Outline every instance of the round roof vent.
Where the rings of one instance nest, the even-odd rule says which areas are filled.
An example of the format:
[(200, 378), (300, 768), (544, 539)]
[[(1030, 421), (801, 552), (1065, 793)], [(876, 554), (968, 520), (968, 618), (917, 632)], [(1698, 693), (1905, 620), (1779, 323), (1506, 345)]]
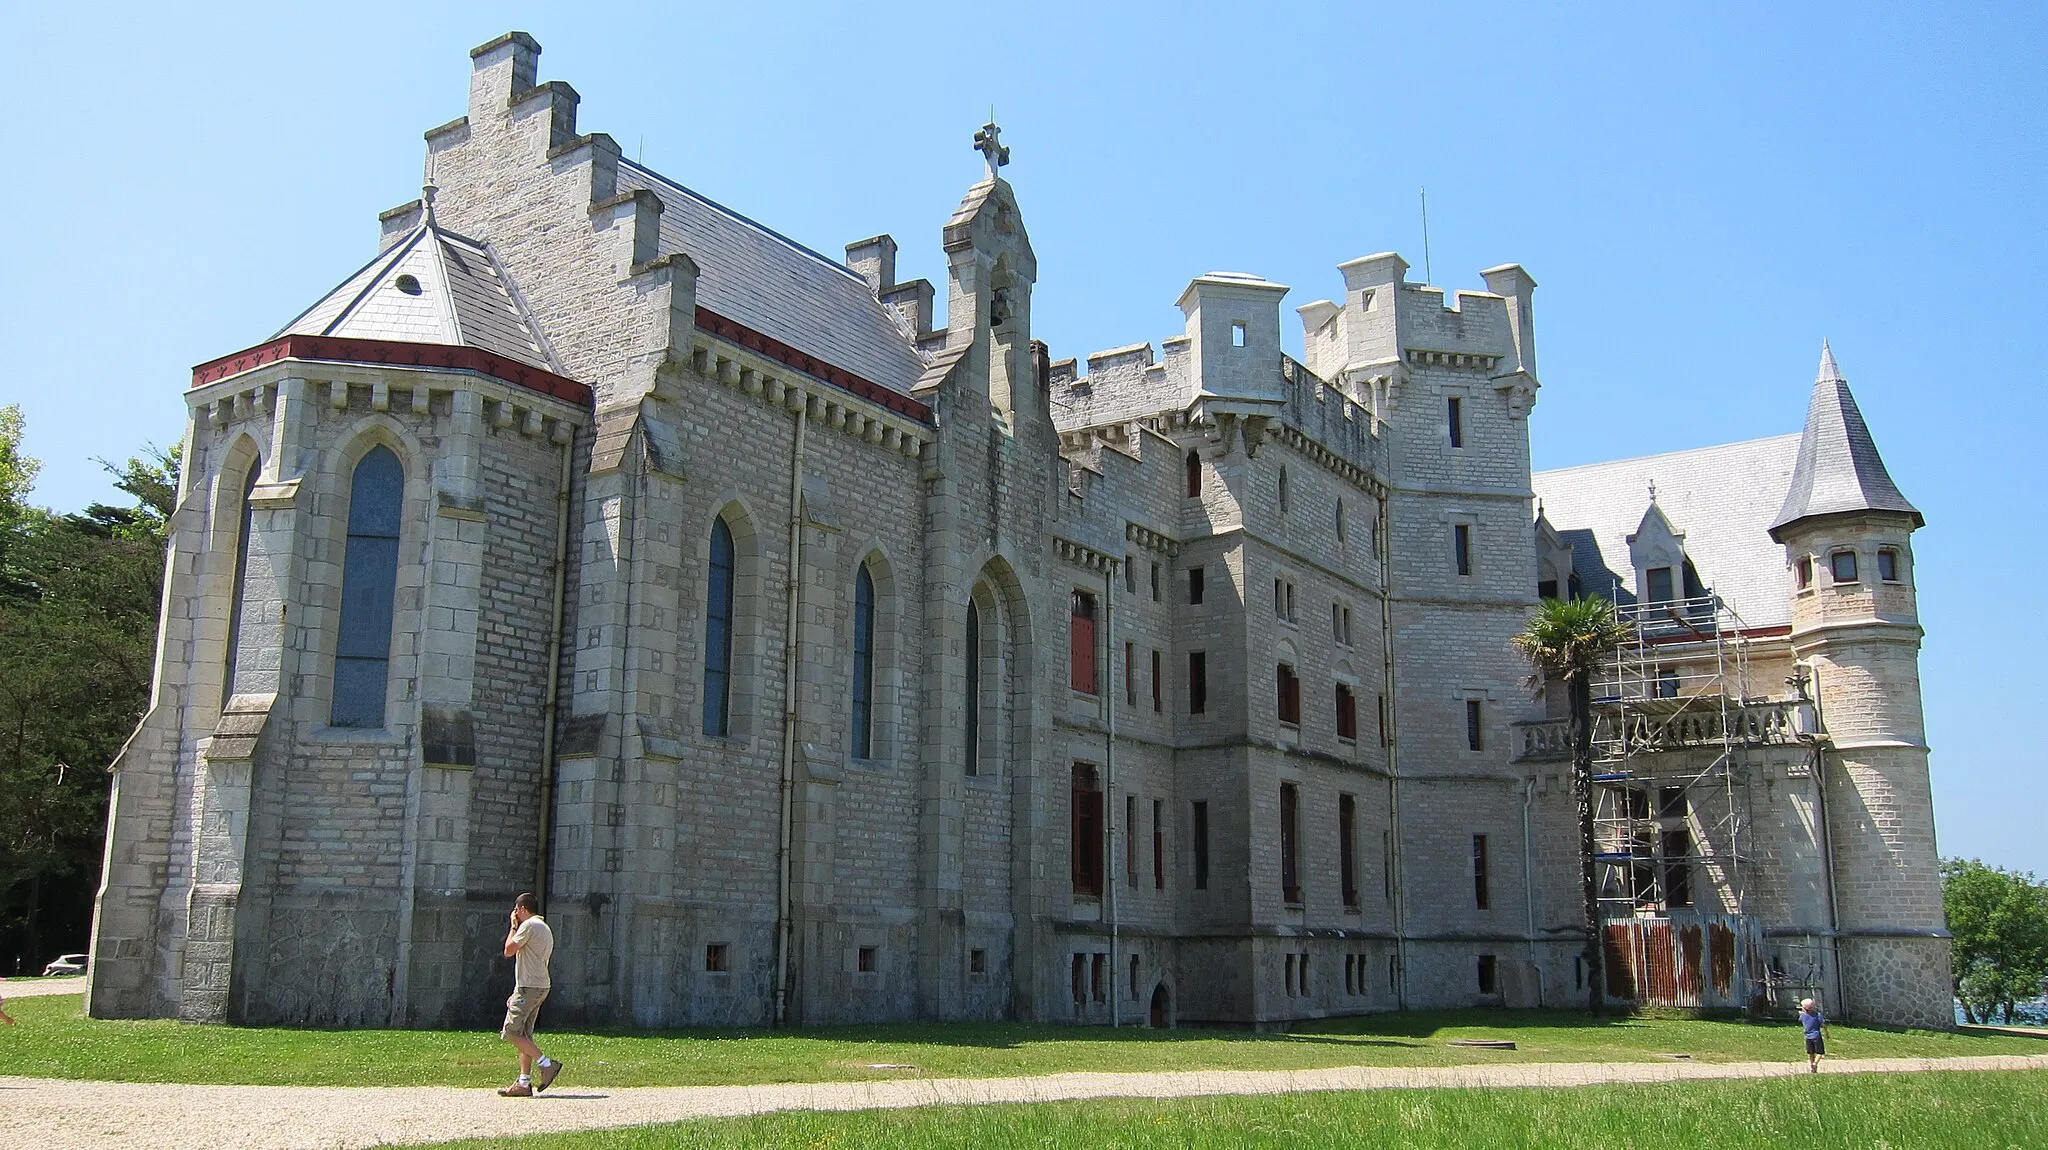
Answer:
[(419, 280), (411, 274), (402, 274), (395, 279), (394, 285), (398, 290), (406, 294), (416, 296), (422, 294), (423, 289)]

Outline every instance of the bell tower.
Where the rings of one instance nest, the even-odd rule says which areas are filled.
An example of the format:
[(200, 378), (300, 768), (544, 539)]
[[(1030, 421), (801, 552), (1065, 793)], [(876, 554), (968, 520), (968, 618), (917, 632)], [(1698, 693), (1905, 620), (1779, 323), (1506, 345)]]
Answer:
[(1812, 676), (1824, 731), (1822, 787), (1831, 834), (1836, 896), (1837, 953), (1845, 1001), (1835, 1006), (1850, 1018), (1877, 1024), (1945, 1028), (1953, 1025), (1949, 970), (1950, 945), (1942, 902), (1918, 669), (1920, 638), (1910, 537), (1925, 521), (1890, 478), (1830, 349), (1825, 344), (1804, 432), (1784, 505), (1770, 529), (1793, 570), (1792, 643), (1796, 657)]

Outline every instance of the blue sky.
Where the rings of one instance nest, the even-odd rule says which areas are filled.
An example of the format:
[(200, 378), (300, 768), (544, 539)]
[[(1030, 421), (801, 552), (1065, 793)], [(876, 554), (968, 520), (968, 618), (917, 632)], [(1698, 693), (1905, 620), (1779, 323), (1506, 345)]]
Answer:
[(1895, 479), (1929, 521), (1916, 537), (1926, 705), (1942, 851), (2048, 872), (2041, 822), (2045, 726), (2016, 719), (2041, 704), (2048, 621), (2032, 592), (2048, 558), (2031, 506), (2043, 479), (2042, 308), (2024, 289), (2048, 267), (2043, 68), (2048, 8), (2040, 5), (1616, 5), (1559, 15), (1520, 5), (800, 5), (363, 5), (20, 7), (0, 56), (10, 82), (9, 179), (0, 182), (7, 274), (0, 278), (0, 403), (20, 402), (44, 469), (37, 499), (66, 510), (110, 494), (93, 459), (179, 438), (189, 366), (261, 340), (372, 254), (377, 212), (418, 194), (425, 130), (463, 113), (469, 48), (513, 27), (543, 43), (542, 74), (577, 87), (584, 131), (605, 131), (652, 166), (826, 253), (883, 230), (903, 244), (901, 274), (943, 280), (937, 233), (980, 165), (968, 139), (994, 104), (1040, 264), (1034, 328), (1059, 357), (1174, 334), (1186, 280), (1208, 269), (1251, 270), (1295, 287), (1287, 308), (1335, 292), (1338, 261), (1393, 248), (1424, 271), (1417, 188), (1428, 185), (1433, 283), (1479, 289), (1479, 268), (1519, 261), (1536, 277), (1542, 395), (1530, 425), (1539, 468), (1797, 431), (1823, 338), (1830, 338)]

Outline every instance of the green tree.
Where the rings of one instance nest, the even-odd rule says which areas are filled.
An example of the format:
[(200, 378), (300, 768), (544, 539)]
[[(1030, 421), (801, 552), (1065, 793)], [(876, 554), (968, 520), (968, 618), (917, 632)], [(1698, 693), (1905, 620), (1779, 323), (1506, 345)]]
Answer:
[(1991, 1021), (1993, 1009), (2001, 1009), (2005, 1023), (2013, 1022), (2016, 1002), (2038, 998), (2048, 977), (2048, 885), (2037, 881), (2031, 872), (2006, 871), (1975, 860), (1952, 858), (1942, 862), (1944, 901), (1952, 941), (1952, 970), (1956, 995), (1969, 1022)]
[(1538, 671), (1540, 681), (1561, 682), (1568, 695), (1572, 754), (1572, 789), (1579, 823), (1582, 900), (1586, 940), (1589, 1009), (1596, 1014), (1604, 1013), (1604, 964), (1595, 869), (1595, 842), (1591, 785), (1593, 758), (1592, 743), (1591, 680), (1605, 658), (1629, 635), (1608, 601), (1596, 596), (1567, 601), (1545, 599), (1513, 643)]
[(100, 863), (108, 788), (105, 771), (147, 705), (162, 577), (165, 530), (177, 483), (177, 453), (154, 451), (110, 469), (119, 488), (137, 500), (132, 508), (95, 504), (78, 514), (61, 515), (30, 505), (26, 498), (37, 464), (21, 453), (22, 420), (15, 409), (0, 409), (0, 970), (35, 969), (54, 949), (83, 947)]

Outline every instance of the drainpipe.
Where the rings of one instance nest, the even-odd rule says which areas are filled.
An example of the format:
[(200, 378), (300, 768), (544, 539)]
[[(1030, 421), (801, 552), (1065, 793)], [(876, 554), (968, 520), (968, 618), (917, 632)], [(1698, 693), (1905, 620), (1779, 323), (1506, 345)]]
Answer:
[(565, 606), (565, 587), (575, 541), (569, 539), (570, 499), (575, 432), (561, 446), (556, 508), (558, 547), (553, 584), (547, 656), (547, 685), (543, 703), (539, 793), (541, 812), (534, 890), (544, 911), (547, 909), (555, 815), (554, 790), (556, 759), (558, 700)]
[(1539, 1009), (1545, 1004), (1543, 976), (1536, 948), (1536, 931), (1533, 886), (1533, 856), (1531, 808), (1537, 779), (1533, 773), (1525, 782), (1522, 812), (1524, 859), (1526, 930), (1530, 963), (1536, 979)]
[(779, 792), (779, 842), (777, 860), (777, 920), (774, 938), (773, 1024), (779, 1028), (787, 1023), (788, 977), (793, 928), (793, 799), (797, 729), (799, 604), (802, 572), (802, 490), (809, 398), (797, 409), (792, 449), (788, 551), (789, 555), (785, 625), (785, 690), (782, 758)]
[(1390, 857), (1388, 862), (1394, 906), (1397, 979), (1396, 986), (1398, 1008), (1408, 1009), (1407, 976), (1407, 938), (1405, 926), (1405, 893), (1402, 878), (1402, 844), (1396, 680), (1395, 631), (1391, 605), (1392, 595), (1390, 496), (1383, 493), (1379, 500), (1379, 559), (1382, 583), (1381, 590), (1383, 677), (1386, 699), (1386, 761), (1389, 778)]
[[(1111, 928), (1108, 980), (1112, 1027), (1120, 1027), (1118, 987), (1120, 922), (1117, 894), (1114, 822), (1116, 725), (1116, 706), (1114, 701), (1116, 656), (1113, 604), (1114, 561), (1104, 568), (1103, 593), (1106, 666), (1102, 695), (1106, 711), (1105, 790), (1107, 799), (1104, 820), (1104, 878), (1108, 897)], [(1126, 826), (1124, 832), (1127, 837), (1132, 831)]]

